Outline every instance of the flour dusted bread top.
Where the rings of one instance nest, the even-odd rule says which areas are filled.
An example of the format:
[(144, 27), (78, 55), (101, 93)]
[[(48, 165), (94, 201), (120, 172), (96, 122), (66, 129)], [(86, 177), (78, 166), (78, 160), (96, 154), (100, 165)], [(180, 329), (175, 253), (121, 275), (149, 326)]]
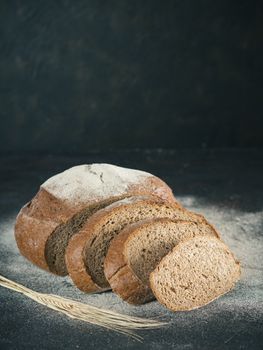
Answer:
[(22, 208), (17, 218), (15, 228), (15, 236), (19, 250), (25, 257), (40, 267), (59, 275), (66, 275), (67, 271), (64, 258), (65, 250), (71, 237), (80, 230), (83, 225), (94, 212), (122, 198), (137, 195), (153, 195), (169, 202), (175, 203), (175, 199), (170, 188), (161, 179), (143, 171), (128, 169), (108, 164), (87, 164), (73, 167), (48, 179), (40, 188), (34, 198)]
[[(41, 187), (58, 199), (71, 203), (77, 202), (80, 203), (86, 203), (91, 200), (98, 201), (111, 197), (122, 195), (130, 190), (135, 186), (140, 186), (144, 187), (149, 180), (153, 178), (151, 174), (143, 171), (125, 168), (109, 164), (86, 164), (73, 167), (48, 179)], [(161, 197), (166, 196), (165, 192), (169, 189), (165, 184), (164, 189), (157, 186), (154, 192)]]

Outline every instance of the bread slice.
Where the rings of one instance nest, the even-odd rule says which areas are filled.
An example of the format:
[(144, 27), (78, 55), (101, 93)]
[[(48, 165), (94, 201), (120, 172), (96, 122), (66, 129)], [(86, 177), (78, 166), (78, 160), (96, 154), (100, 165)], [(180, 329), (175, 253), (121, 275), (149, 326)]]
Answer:
[(182, 219), (191, 220), (199, 222), (205, 220), (202, 216), (192, 213), (180, 208), (176, 205), (168, 203), (159, 199), (147, 196), (136, 196), (116, 202), (94, 213), (82, 228), (79, 234), (74, 236), (70, 241), (66, 253), (66, 262), (68, 271), (70, 276), (78, 288), (86, 292), (91, 292), (107, 290), (110, 286), (104, 274), (104, 260), (111, 241), (126, 225), (146, 218), (165, 217), (176, 219)]
[(15, 236), (19, 250), (28, 259), (40, 267), (59, 275), (66, 275), (67, 271), (64, 258), (65, 250), (69, 240), (82, 226), (89, 216), (97, 210), (119, 199), (134, 195), (149, 194), (159, 197), (170, 202), (175, 202), (171, 189), (160, 179), (148, 173), (142, 171), (123, 168), (108, 164), (92, 164), (76, 166), (54, 176), (41, 185), (40, 190), (32, 200), (22, 208), (17, 218), (15, 228)]
[(169, 253), (165, 256), (150, 275), (150, 285), (152, 290), (159, 302), (173, 311), (182, 311), (195, 309), (205, 305), (231, 290), (240, 277), (240, 265), (226, 245), (220, 240), (214, 237), (204, 236), (198, 236), (180, 243)]
[(176, 221), (166, 218), (156, 218), (143, 220), (125, 227), (111, 242), (104, 264), (104, 273), (113, 291), (119, 295), (124, 300), (132, 304), (141, 304), (154, 299), (154, 297), (149, 285), (149, 275), (165, 255), (177, 244), (183, 240), (200, 235), (208, 235), (220, 237), (214, 228), (204, 220), (198, 223), (194, 222), (180, 220)]

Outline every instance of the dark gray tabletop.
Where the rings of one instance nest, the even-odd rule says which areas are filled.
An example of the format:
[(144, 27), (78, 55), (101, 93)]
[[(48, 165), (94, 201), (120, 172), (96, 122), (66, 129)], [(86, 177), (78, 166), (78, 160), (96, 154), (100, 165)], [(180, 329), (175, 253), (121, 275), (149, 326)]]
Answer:
[[(132, 152), (119, 152), (103, 154), (92, 153), (84, 157), (48, 156), (1, 156), (0, 187), (0, 273), (37, 291), (57, 294), (123, 313), (151, 318), (157, 317), (169, 322), (168, 326), (162, 329), (139, 332), (143, 337), (142, 343), (120, 334), (76, 321), (36, 303), (17, 293), (0, 287), (0, 349), (167, 349), (263, 349), (263, 161), (263, 151), (162, 151), (137, 151)], [(234, 290), (203, 308), (189, 312), (172, 313), (156, 302), (137, 307), (127, 305), (111, 292), (100, 294), (86, 295), (75, 288), (68, 277), (63, 278), (51, 275), (32, 265), (18, 253), (13, 234), (13, 227), (16, 215), (21, 206), (33, 196), (42, 182), (52, 175), (74, 165), (94, 162), (106, 162), (150, 171), (166, 180), (179, 200), (188, 208), (204, 214), (215, 225), (242, 263), (243, 269), (242, 278)]]

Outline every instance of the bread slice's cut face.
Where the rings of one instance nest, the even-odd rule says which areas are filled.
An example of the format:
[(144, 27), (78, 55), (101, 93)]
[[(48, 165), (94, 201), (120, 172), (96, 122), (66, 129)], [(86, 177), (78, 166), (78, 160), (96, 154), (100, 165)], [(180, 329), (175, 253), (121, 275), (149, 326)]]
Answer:
[(96, 205), (92, 205), (76, 214), (69, 220), (65, 223), (58, 226), (47, 239), (45, 247), (45, 257), (48, 265), (51, 272), (63, 276), (68, 274), (67, 269), (65, 261), (65, 252), (71, 237), (81, 230), (82, 227), (91, 215), (97, 211), (114, 202), (114, 198), (100, 203)]
[(218, 235), (214, 228), (206, 222), (200, 223), (178, 220), (180, 221), (172, 221), (168, 219), (157, 219), (153, 221), (148, 221), (142, 224), (141, 228), (138, 227), (129, 237), (126, 242), (123, 253), (130, 267), (138, 277), (144, 284), (149, 285), (149, 276), (161, 259), (181, 241), (187, 239), (200, 235), (209, 235), (218, 237)]
[[(181, 241), (187, 239), (200, 235), (209, 235), (219, 237), (215, 229), (208, 223), (204, 220), (198, 223), (191, 221), (176, 220), (176, 221), (166, 218), (156, 218), (143, 220), (125, 227), (119, 235), (114, 238), (111, 243), (104, 264), (104, 272), (114, 292), (118, 294), (122, 299), (132, 304), (141, 304), (154, 299), (154, 298), (149, 286), (149, 275), (165, 255), (176, 245)], [(131, 279), (133, 282), (133, 286), (131, 286)]]
[(127, 225), (143, 219), (150, 218), (167, 217), (165, 218), (192, 220), (199, 222), (205, 220), (201, 215), (195, 214), (179, 208), (175, 205), (170, 204), (152, 197), (145, 197), (131, 197), (127, 199), (116, 202), (109, 206), (95, 213), (83, 228), (82, 232), (87, 237), (83, 253), (83, 257), (87, 272), (95, 283), (102, 288), (108, 288), (109, 284), (104, 275), (104, 260), (108, 250), (111, 240)]
[(178, 311), (191, 310), (205, 305), (222, 295), (231, 290), (240, 276), (240, 265), (226, 245), (220, 240), (214, 237), (204, 236), (199, 236), (179, 243), (172, 251), (165, 256), (150, 275), (150, 285), (152, 290), (159, 302), (174, 311)]

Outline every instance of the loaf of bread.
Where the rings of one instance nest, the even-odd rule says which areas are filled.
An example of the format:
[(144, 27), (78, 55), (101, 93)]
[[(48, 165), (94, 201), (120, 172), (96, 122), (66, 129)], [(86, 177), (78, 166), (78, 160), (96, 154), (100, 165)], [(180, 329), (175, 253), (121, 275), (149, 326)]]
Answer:
[(240, 276), (240, 265), (226, 245), (222, 241), (215, 237), (207, 236), (198, 236), (182, 242), (175, 246), (172, 251), (165, 256), (150, 275), (150, 285), (153, 292), (160, 303), (173, 311), (183, 311), (195, 309), (205, 305), (231, 290), (234, 286)]
[(86, 292), (97, 292), (112, 289), (124, 300), (132, 304), (141, 304), (156, 297), (161, 303), (173, 311), (190, 310), (205, 305), (233, 288), (240, 275), (240, 265), (227, 246), (223, 243), (214, 227), (209, 224), (203, 216), (184, 209), (175, 199), (169, 186), (156, 176), (142, 171), (123, 168), (108, 164), (93, 164), (76, 166), (52, 177), (43, 184), (34, 198), (21, 209), (17, 217), (15, 228), (15, 238), (21, 254), (38, 266), (53, 273), (63, 276), (68, 273), (78, 288)]
[(204, 220), (203, 216), (189, 212), (181, 208), (176, 204), (161, 200), (155, 197), (143, 196), (137, 196), (126, 199), (120, 200), (100, 210), (93, 214), (81, 229), (79, 234), (75, 235), (70, 241), (66, 253), (66, 259), (67, 269), (70, 276), (78, 288), (86, 292), (91, 292), (107, 290), (110, 286), (104, 274), (104, 260), (111, 241), (125, 226), (132, 223), (143, 219), (150, 218), (165, 217), (175, 219), (195, 220), (197, 222)]
[(175, 203), (175, 199), (170, 188), (160, 179), (148, 173), (142, 171), (123, 168), (108, 164), (93, 164), (76, 166), (52, 177), (43, 184), (34, 198), (22, 208), (17, 218), (15, 228), (15, 237), (20, 252), (28, 259), (40, 267), (59, 275), (67, 275), (65, 260), (65, 250), (71, 237), (77, 233), (90, 216), (97, 210), (119, 199), (131, 196), (146, 194), (159, 197), (168, 202)]
[(180, 241), (200, 235), (207, 235), (219, 237), (215, 229), (204, 220), (199, 222), (190, 221), (191, 219), (189, 215), (189, 220), (185, 221), (179, 220), (175, 221), (165, 218), (146, 219), (125, 227), (111, 242), (104, 264), (104, 269), (105, 275), (113, 291), (117, 294), (124, 300), (132, 304), (142, 304), (153, 299), (153, 295), (149, 283), (149, 276), (163, 257), (177, 245)]

